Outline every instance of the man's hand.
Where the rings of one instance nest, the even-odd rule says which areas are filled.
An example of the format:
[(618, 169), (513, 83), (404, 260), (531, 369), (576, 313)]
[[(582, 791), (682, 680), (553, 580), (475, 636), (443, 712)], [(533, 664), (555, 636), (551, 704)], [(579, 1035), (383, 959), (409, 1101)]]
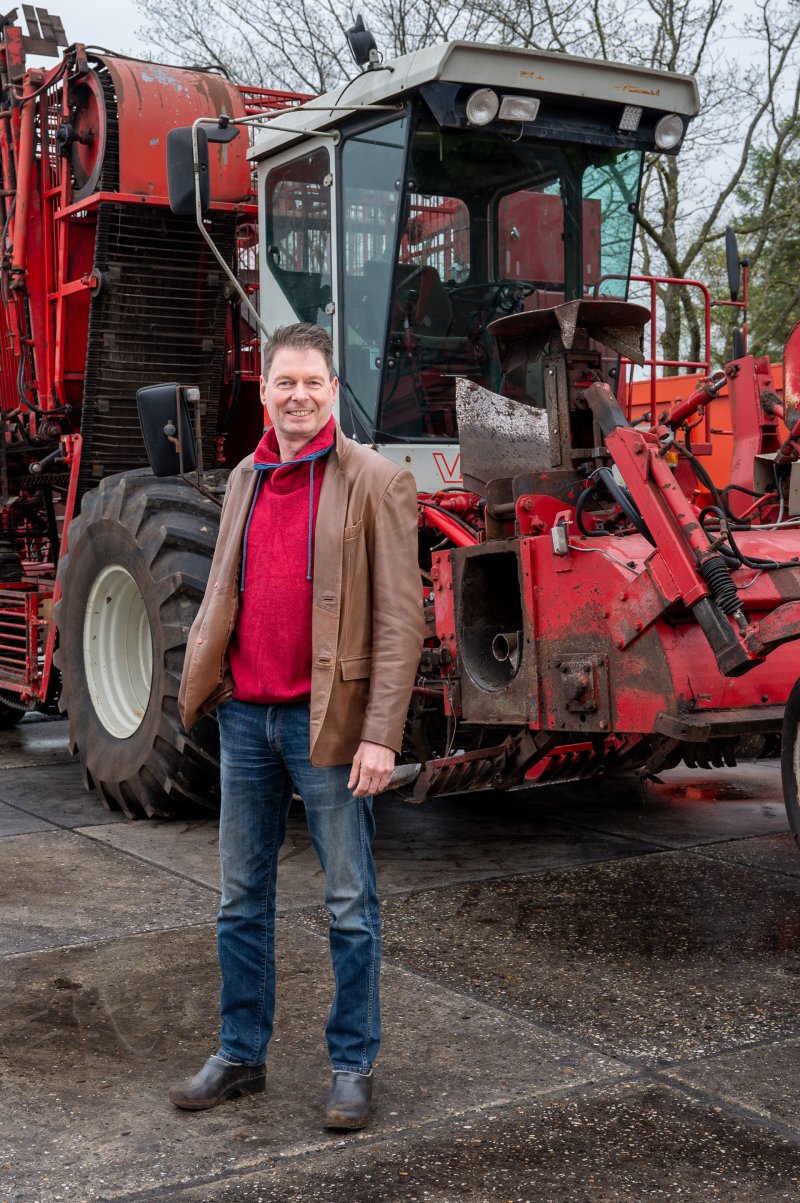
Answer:
[(395, 753), (393, 749), (367, 741), (362, 741), (359, 746), (355, 755), (349, 780), (348, 787), (357, 798), (380, 793), (388, 784), (395, 766)]

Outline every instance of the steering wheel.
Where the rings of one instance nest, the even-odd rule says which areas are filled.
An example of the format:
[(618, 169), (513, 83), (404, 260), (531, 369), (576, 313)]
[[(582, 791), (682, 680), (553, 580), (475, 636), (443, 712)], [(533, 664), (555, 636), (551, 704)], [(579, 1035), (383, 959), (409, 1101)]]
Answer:
[(487, 299), (489, 306), (504, 313), (515, 312), (515, 306), (536, 291), (536, 286), (524, 282), (502, 279), (495, 282), (455, 284), (448, 280), (447, 287), (451, 297), (469, 298), (471, 296), (477, 300)]
[(493, 306), (502, 313), (521, 312), (524, 299), (536, 292), (535, 286), (521, 281), (500, 280), (496, 291), (492, 299)]
[(477, 300), (482, 299), (490, 291), (492, 284), (488, 282), (478, 283), (478, 282), (458, 284), (451, 280), (447, 280), (446, 285), (447, 291), (451, 297), (461, 297), (468, 298), (472, 296)]

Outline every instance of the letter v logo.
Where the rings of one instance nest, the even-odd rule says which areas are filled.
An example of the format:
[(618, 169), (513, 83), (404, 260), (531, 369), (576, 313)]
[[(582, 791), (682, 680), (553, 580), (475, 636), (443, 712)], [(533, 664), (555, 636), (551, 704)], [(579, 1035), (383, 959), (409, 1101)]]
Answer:
[(446, 454), (442, 451), (437, 451), (433, 453), (433, 458), (440, 476), (445, 484), (452, 484), (461, 482), (460, 459), (460, 451), (455, 453), (452, 463), (448, 462)]

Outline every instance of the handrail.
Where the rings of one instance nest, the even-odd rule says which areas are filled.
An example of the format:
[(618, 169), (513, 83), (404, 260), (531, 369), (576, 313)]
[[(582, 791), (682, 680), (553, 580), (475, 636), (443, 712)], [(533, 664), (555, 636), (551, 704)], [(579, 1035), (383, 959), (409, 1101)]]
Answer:
[[(650, 384), (651, 414), (655, 409), (657, 398), (656, 369), (666, 367), (695, 369), (708, 376), (711, 370), (711, 311), (712, 301), (708, 287), (699, 280), (643, 275), (607, 274), (599, 278), (593, 287), (593, 295), (598, 296), (601, 285), (608, 280), (619, 280), (627, 282), (649, 284), (651, 317), (650, 342), (650, 355), (642, 365), (651, 369)], [(671, 360), (659, 358), (657, 348), (659, 331), (655, 319), (657, 308), (657, 289), (658, 285), (670, 285), (700, 289), (704, 304), (704, 358), (700, 360)], [(631, 418), (632, 392), (626, 383), (626, 400), (627, 416)], [(706, 410), (706, 442), (710, 439), (709, 417)], [(625, 365), (633, 366), (630, 360), (624, 360)]]

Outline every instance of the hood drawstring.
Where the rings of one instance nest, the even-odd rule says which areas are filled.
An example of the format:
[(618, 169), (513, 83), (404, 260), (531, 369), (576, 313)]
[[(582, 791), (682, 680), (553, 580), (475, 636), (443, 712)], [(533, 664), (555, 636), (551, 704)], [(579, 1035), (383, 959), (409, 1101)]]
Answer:
[(314, 460), (312, 459), (310, 465), (309, 500), (308, 533), (307, 556), (307, 581), (312, 581), (312, 543), (313, 521), (314, 472)]
[(259, 491), (264, 478), (260, 472), (257, 476), (253, 497), (244, 530), (242, 556), (239, 577), (239, 592), (244, 592), (248, 544), (249, 531)]
[(259, 473), (244, 532), (242, 561), (240, 575), (240, 592), (244, 592), (247, 554), (247, 545), (249, 530), (260, 487), (264, 477), (260, 474), (270, 471), (274, 471), (282, 467), (291, 467), (305, 463), (309, 463), (309, 492), (307, 554), (307, 582), (312, 580), (313, 534), (314, 476), (315, 461), (328, 454), (333, 447), (331, 445), (300, 459), (270, 463), (254, 463), (254, 470)]

